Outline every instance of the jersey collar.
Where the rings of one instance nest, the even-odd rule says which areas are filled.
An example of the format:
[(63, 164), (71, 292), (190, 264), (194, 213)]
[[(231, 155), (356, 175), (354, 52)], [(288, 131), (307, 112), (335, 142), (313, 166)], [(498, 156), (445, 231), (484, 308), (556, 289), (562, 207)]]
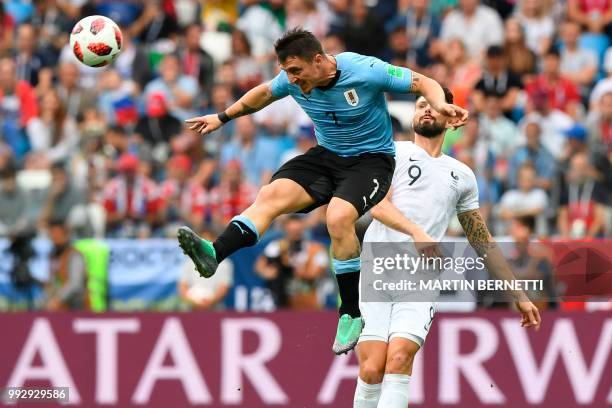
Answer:
[(316, 87), (316, 89), (320, 89), (318, 90), (324, 91), (328, 90), (335, 86), (339, 79), (341, 74), (341, 70), (337, 68), (335, 75), (328, 84), (321, 86)]

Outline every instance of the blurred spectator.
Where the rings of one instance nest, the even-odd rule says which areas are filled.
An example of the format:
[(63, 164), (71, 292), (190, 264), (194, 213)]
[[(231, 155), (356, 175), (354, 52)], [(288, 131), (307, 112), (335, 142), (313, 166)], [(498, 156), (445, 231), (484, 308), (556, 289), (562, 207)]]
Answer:
[(75, 120), (67, 115), (66, 108), (63, 104), (56, 90), (51, 90), (42, 97), (40, 107), (40, 112), (39, 116), (32, 119), (27, 126), (27, 134), (32, 147), (32, 151), (27, 158), (26, 163), (26, 167), (31, 168), (48, 168), (51, 164), (67, 160), (77, 150), (80, 137), (78, 129)]
[[(573, 123), (573, 119), (562, 111), (552, 107), (548, 91), (540, 90), (536, 90), (531, 97), (531, 101), (533, 112), (525, 116), (519, 124), (519, 127), (524, 130), (527, 123), (536, 122), (539, 124), (541, 133), (540, 139), (543, 145), (552, 153), (555, 158), (559, 158), (562, 154), (565, 145), (565, 141), (564, 131), (571, 127)], [(560, 89), (550, 89), (555, 93)]]
[(397, 15), (389, 22), (384, 25), (388, 33), (396, 30), (397, 28), (402, 27), (411, 47), (415, 54), (413, 59), (415, 63), (415, 67), (426, 67), (432, 64), (435, 57), (443, 52), (443, 47), (438, 38), (440, 33), (441, 23), (439, 19), (430, 12), (430, 0), (399, 0)]
[(146, 43), (153, 43), (158, 40), (168, 38), (177, 33), (178, 27), (172, 1), (142, 1), (144, 7), (138, 18), (129, 26), (129, 32), (132, 37)]
[(563, 48), (561, 52), (561, 67), (560, 65), (561, 74), (581, 87), (583, 96), (586, 95), (598, 71), (598, 57), (593, 51), (579, 47), (578, 42), (580, 34), (580, 26), (576, 23), (569, 21), (565, 21), (561, 28), (561, 36), (563, 43)]
[(201, 48), (200, 43), (202, 32), (201, 26), (197, 24), (191, 24), (184, 29), (184, 42), (183, 46), (179, 48), (178, 52), (183, 74), (191, 77), (197, 80), (200, 88), (206, 96), (206, 100), (209, 100), (213, 85), (214, 67), (214, 62), (211, 56)]
[(612, 162), (612, 92), (607, 92), (601, 96), (598, 102), (598, 107), (597, 111), (590, 114), (587, 121), (589, 145), (593, 150), (600, 152), (607, 156), (609, 161)]
[(236, 160), (232, 160), (222, 166), (222, 172), (220, 184), (213, 188), (210, 193), (211, 215), (213, 226), (222, 226), (228, 224), (234, 216), (240, 214), (250, 206), (255, 200), (257, 193), (257, 187), (245, 180), (243, 168), (240, 162)]
[(398, 25), (388, 32), (387, 48), (382, 58), (384, 60), (394, 65), (403, 66), (408, 66), (416, 68), (416, 54), (411, 49), (411, 45), (405, 27)]
[[(235, 121), (230, 121), (216, 131), (207, 135), (204, 139), (205, 150), (211, 155), (215, 157), (219, 155), (222, 146), (230, 140), (235, 131)], [(209, 108), (204, 113), (211, 113), (222, 112), (234, 102), (232, 91), (232, 86), (228, 83), (224, 83), (218, 82), (213, 85), (211, 99)], [(259, 114), (262, 111), (258, 111), (255, 115)]]
[(587, 152), (587, 131), (585, 127), (580, 124), (576, 124), (571, 127), (567, 129), (563, 132), (566, 138), (564, 149), (561, 155), (558, 159), (563, 163), (567, 163), (569, 159), (579, 152)]
[(530, 76), (536, 72), (536, 54), (527, 47), (524, 30), (519, 21), (514, 18), (509, 18), (505, 24), (505, 38), (504, 49), (508, 58), (508, 68), (510, 72), (522, 79), (523, 84), (528, 82)]
[(551, 15), (547, 14), (545, 4), (540, 0), (523, 0), (518, 2), (520, 6), (516, 11), (515, 16), (524, 28), (526, 44), (530, 50), (539, 55), (543, 55), (549, 48), (552, 44), (555, 31), (554, 21)]
[(489, 219), (489, 215), (493, 204), (498, 196), (493, 173), (495, 168), (496, 160), (494, 153), (491, 150), (488, 143), (482, 135), (483, 131), (480, 124), (481, 118), (477, 115), (471, 115), (463, 129), (460, 139), (451, 147), (450, 154), (458, 160), (466, 164), (475, 172), (478, 187), (480, 211), (485, 221)]
[(595, 172), (589, 161), (587, 152), (581, 152), (575, 154), (570, 160), (570, 166), (563, 185), (557, 221), (557, 227), (562, 238), (571, 238), (575, 239), (599, 237), (603, 231), (605, 216), (605, 205), (606, 195), (604, 186), (595, 179)]
[(139, 159), (135, 156), (127, 153), (121, 156), (117, 164), (119, 175), (108, 181), (104, 188), (103, 201), (107, 216), (107, 226), (106, 231), (109, 236), (134, 237), (145, 237), (150, 236), (152, 229), (159, 224), (160, 220), (162, 202), (159, 196), (158, 188), (153, 181), (141, 174)]
[[(234, 266), (232, 261), (228, 258), (224, 259), (219, 265), (215, 273), (212, 277), (205, 279), (200, 276), (190, 258), (186, 257), (182, 268), (182, 272), (178, 284), (178, 291), (182, 299), (188, 303), (193, 310), (224, 310), (223, 302), (228, 293), (233, 283)], [(210, 231), (202, 231), (200, 236), (210, 239), (215, 239)]]
[(320, 243), (306, 239), (304, 220), (301, 215), (289, 215), (285, 222), (284, 228), (285, 236), (281, 239), (270, 242), (265, 248), (262, 255), (256, 260), (255, 271), (265, 280), (268, 287), (271, 291), (277, 308), (306, 309), (319, 309), (320, 305), (317, 295), (317, 285), (329, 267), (329, 257), (326, 249)]
[(541, 127), (537, 120), (531, 120), (525, 126), (525, 136), (526, 142), (525, 146), (519, 147), (512, 157), (509, 164), (508, 179), (509, 185), (512, 189), (518, 187), (518, 172), (520, 167), (525, 163), (531, 163), (535, 170), (535, 186), (550, 192), (557, 167), (554, 157), (541, 142)]
[(317, 145), (317, 141), (314, 132), (313, 126), (301, 126), (296, 139), (296, 146), (292, 149), (286, 151), (282, 156), (279, 165), (283, 164), (295, 157), (302, 154), (306, 153), (310, 149)]
[(4, 3), (0, 1), (0, 55), (3, 55), (11, 48), (15, 23), (12, 17), (7, 13), (5, 11)]
[(325, 2), (316, 0), (287, 0), (285, 4), (285, 9), (287, 14), (286, 21), (286, 29), (289, 30), (298, 27), (312, 32), (316, 37), (321, 38), (325, 36), (329, 29), (329, 14), (325, 9)]
[(486, 56), (486, 67), (482, 74), (482, 78), (478, 82), (472, 95), (475, 110), (481, 112), (485, 110), (485, 96), (495, 96), (501, 98), (500, 102), (500, 106), (504, 114), (510, 116), (512, 111), (517, 104), (519, 94), (523, 87), (522, 82), (520, 77), (509, 71), (508, 67), (507, 58), (503, 48), (499, 46), (492, 46), (487, 49)]
[(6, 144), (10, 146), (17, 160), (20, 161), (29, 149), (29, 143), (25, 132), (25, 128), (32, 118), (38, 116), (38, 105), (34, 91), (30, 84), (26, 81), (17, 79), (15, 63), (11, 58), (5, 57), (0, 59), (0, 131)]
[(242, 165), (246, 179), (249, 183), (258, 186), (266, 184), (272, 176), (273, 171), (277, 168), (278, 154), (273, 143), (260, 137), (257, 133), (257, 129), (251, 116), (242, 116), (236, 120), (236, 133), (232, 141), (223, 146), (220, 155), (220, 163), (223, 168), (231, 161), (237, 160)]
[(612, 2), (606, 0), (600, 1), (578, 0), (567, 0), (567, 14), (568, 18), (584, 27), (591, 33), (600, 33), (605, 32), (606, 35), (611, 36), (612, 32)]
[(498, 14), (492, 9), (484, 5), (480, 4), (480, 0), (459, 0), (459, 9), (451, 11), (443, 20), (440, 34), (442, 40), (447, 41), (458, 37), (465, 45), (467, 53), (469, 57), (476, 58), (480, 57), (482, 52), (487, 49), (489, 45), (501, 45), (503, 41), (503, 24)]
[(493, 93), (485, 97), (485, 102), (484, 111), (481, 117), (481, 125), (483, 129), (490, 138), (490, 148), (498, 159), (507, 159), (513, 154), (514, 150), (518, 147), (522, 140), (515, 124), (509, 119), (503, 115), (502, 106), (502, 99)]
[(74, 120), (79, 120), (83, 115), (86, 110), (96, 107), (96, 94), (90, 89), (85, 88), (79, 85), (79, 79), (80, 73), (77, 64), (73, 62), (62, 62), (58, 68), (58, 76), (59, 82), (56, 87), (59, 96), (63, 104), (66, 108), (66, 114)]
[(241, 94), (246, 92), (263, 81), (263, 74), (261, 66), (251, 53), (251, 46), (248, 39), (244, 33), (238, 30), (234, 30), (232, 34), (232, 63), (234, 66), (236, 77), (236, 84)]
[(514, 248), (507, 258), (512, 269), (517, 279), (536, 280), (541, 280), (543, 284), (543, 290), (528, 290), (527, 295), (541, 311), (555, 305), (557, 298), (555, 287), (554, 276), (548, 249), (542, 244), (538, 242), (534, 242), (532, 238), (535, 231), (535, 221), (534, 217), (524, 216), (514, 218), (509, 229), (510, 235), (514, 242)]
[(31, 21), (33, 25), (39, 28), (37, 39), (41, 50), (44, 54), (46, 61), (50, 66), (56, 64), (62, 48), (67, 42), (70, 33), (74, 24), (80, 16), (80, 11), (83, 0), (71, 1), (53, 0), (51, 1), (40, 1), (35, 4), (36, 9)]
[(166, 101), (163, 93), (150, 93), (147, 97), (145, 103), (146, 114), (140, 118), (134, 130), (136, 134), (142, 136), (143, 140), (156, 150), (163, 150), (157, 158), (164, 162), (168, 155), (169, 144), (172, 139), (180, 134), (183, 128), (182, 123), (168, 112)]
[(177, 56), (169, 54), (163, 57), (159, 67), (160, 77), (148, 83), (144, 90), (144, 97), (148, 98), (151, 93), (160, 93), (164, 94), (170, 113), (180, 120), (184, 120), (190, 117), (195, 116), (194, 103), (199, 91), (198, 84), (194, 78), (186, 75), (181, 74), (180, 63)]
[(46, 301), (46, 310), (50, 311), (69, 310), (84, 310), (89, 309), (89, 297), (87, 287), (87, 271), (85, 261), (81, 253), (74, 248), (71, 242), (70, 229), (63, 219), (52, 219), (49, 225), (49, 237), (53, 247), (51, 258), (50, 277), (45, 289)]
[(9, 161), (0, 171), (0, 237), (12, 237), (22, 235), (34, 228), (34, 220), (31, 219), (29, 198), (27, 192), (17, 184), (17, 168), (13, 162)]
[(20, 24), (17, 30), (17, 38), (15, 54), (16, 74), (18, 80), (22, 80), (28, 82), (33, 86), (37, 86), (39, 72), (45, 64), (43, 57), (37, 49), (37, 36), (36, 29), (30, 24)]
[(467, 107), (470, 94), (482, 75), (482, 70), (478, 61), (474, 58), (470, 58), (466, 51), (465, 45), (460, 38), (456, 38), (449, 40), (446, 44), (445, 51), (442, 56), (449, 73), (449, 77), (448, 86), (454, 94), (454, 103), (460, 106)]
[(66, 164), (61, 162), (57, 162), (51, 166), (51, 183), (46, 195), (38, 220), (38, 224), (39, 228), (47, 228), (52, 219), (57, 219), (68, 220), (72, 210), (77, 206), (86, 202), (86, 193), (75, 186), (72, 181), (65, 166)]
[(252, 55), (257, 58), (271, 58), (274, 52), (273, 45), (276, 39), (280, 37), (283, 30), (275, 16), (265, 5), (258, 2), (250, 1), (246, 9), (236, 23), (236, 28), (244, 33), (248, 39), (251, 46)]
[[(536, 186), (536, 169), (530, 162), (526, 162), (518, 169), (518, 188), (507, 191), (501, 197), (499, 207), (499, 214), (502, 220), (507, 222), (515, 218), (522, 217), (532, 217), (537, 220), (538, 225), (545, 226), (544, 212), (548, 206), (548, 198), (545, 191)], [(497, 234), (504, 234), (506, 225), (503, 225), (501, 230), (496, 231)], [(545, 236), (545, 231), (538, 227), (538, 232)]]
[(124, 28), (120, 28), (122, 32), (122, 41), (121, 52), (113, 64), (113, 68), (117, 70), (123, 80), (132, 81), (137, 84), (139, 89), (143, 89), (151, 79), (152, 73), (152, 63), (150, 63), (153, 58), (152, 53), (150, 56), (148, 47), (141, 44), (134, 43), (128, 29)]
[(128, 80), (124, 80), (116, 69), (107, 69), (101, 76), (99, 83), (99, 88), (98, 107), (103, 114), (109, 125), (126, 126), (134, 126), (138, 119), (138, 112), (136, 104), (136, 98), (137, 90), (134, 83)]
[(332, 33), (325, 36), (321, 41), (323, 48), (325, 52), (332, 55), (336, 55), (347, 50), (344, 42), (342, 38), (336, 34)]
[(574, 117), (579, 114), (578, 107), (580, 103), (580, 94), (577, 85), (570, 79), (561, 74), (560, 53), (556, 48), (550, 48), (543, 57), (542, 72), (532, 81), (527, 84), (526, 90), (532, 104), (537, 104), (535, 100), (542, 92), (548, 96), (550, 108), (560, 110)]
[(365, 0), (353, 0), (349, 9), (349, 15), (343, 21), (342, 25), (337, 28), (338, 31), (333, 31), (342, 37), (345, 43), (347, 51), (355, 52), (367, 55), (380, 56), (383, 50), (381, 45), (385, 43), (386, 36), (383, 23), (378, 17), (369, 11)]
[(192, 170), (192, 163), (190, 158), (185, 155), (175, 155), (168, 161), (167, 170), (167, 177), (160, 187), (161, 197), (163, 201), (164, 222), (171, 225), (166, 226), (167, 231), (171, 228), (176, 228), (177, 224), (188, 224), (195, 230), (201, 230), (205, 220), (205, 213), (208, 204), (206, 192), (203, 187), (189, 180)]

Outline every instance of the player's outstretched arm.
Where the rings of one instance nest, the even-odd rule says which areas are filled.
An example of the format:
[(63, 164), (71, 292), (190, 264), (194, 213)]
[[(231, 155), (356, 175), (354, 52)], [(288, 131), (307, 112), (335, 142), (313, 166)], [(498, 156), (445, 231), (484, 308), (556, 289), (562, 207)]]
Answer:
[(448, 124), (453, 128), (457, 128), (464, 125), (467, 121), (468, 115), (468, 111), (456, 105), (452, 104), (446, 102), (445, 94), (441, 85), (436, 81), (422, 74), (412, 71), (412, 77), (409, 91), (412, 93), (417, 93), (421, 95), (426, 99), (433, 109), (441, 113), (455, 118)]
[(418, 250), (428, 257), (442, 257), (441, 252), (435, 240), (430, 236), (419, 226), (406, 217), (391, 201), (388, 194), (384, 199), (371, 209), (371, 213), (374, 218), (390, 228), (408, 235), (412, 237)]
[(272, 94), (270, 83), (263, 83), (253, 88), (246, 93), (236, 102), (224, 111), (219, 113), (198, 117), (187, 119), (186, 122), (191, 125), (189, 129), (204, 135), (220, 128), (224, 124), (233, 119), (259, 111), (277, 99)]
[[(458, 214), (459, 220), (469, 242), (483, 261), (488, 270), (500, 279), (511, 281), (512, 280), (517, 280), (505, 259), (499, 247), (491, 235), (485, 222), (478, 209)], [(541, 318), (537, 307), (531, 302), (523, 291), (513, 292), (516, 305), (522, 315), (521, 325), (524, 327), (534, 327), (539, 330), (541, 323)]]

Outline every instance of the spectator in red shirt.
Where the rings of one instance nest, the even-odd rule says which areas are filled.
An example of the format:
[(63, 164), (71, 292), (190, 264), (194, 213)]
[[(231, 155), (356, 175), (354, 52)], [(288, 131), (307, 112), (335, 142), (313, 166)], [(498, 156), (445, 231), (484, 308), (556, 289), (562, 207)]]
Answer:
[(560, 64), (560, 52), (552, 46), (545, 54), (543, 58), (542, 72), (532, 81), (526, 87), (527, 93), (532, 104), (535, 97), (538, 93), (546, 93), (548, 96), (550, 108), (563, 111), (576, 119), (578, 112), (578, 108), (581, 100), (579, 90), (576, 84), (569, 79), (561, 75)]
[(107, 228), (107, 235), (111, 236), (132, 237), (145, 237), (150, 236), (152, 229), (160, 223), (162, 202), (156, 184), (142, 174), (139, 159), (132, 154), (126, 153), (119, 158), (117, 165), (120, 174), (106, 183), (103, 193), (103, 203), (107, 216), (106, 222)]
[(9, 50), (12, 44), (13, 34), (15, 25), (14, 21), (10, 15), (5, 12), (4, 8), (4, 4), (0, 1), (0, 54), (4, 54), (8, 50)]
[(612, 33), (612, 0), (568, 0), (567, 9), (567, 15), (569, 19), (587, 28), (588, 32), (597, 33), (605, 32), (609, 37)]
[(227, 163), (223, 170), (220, 184), (211, 191), (211, 204), (212, 220), (214, 224), (223, 225), (227, 224), (236, 215), (241, 213), (245, 210), (254, 202), (257, 192), (257, 187), (245, 181), (243, 175), (242, 164), (236, 160), (232, 160)]
[(171, 228), (174, 232), (178, 224), (188, 223), (193, 228), (197, 230), (202, 229), (206, 213), (207, 205), (207, 196), (206, 191), (202, 186), (195, 183), (189, 179), (192, 171), (192, 162), (189, 156), (180, 154), (172, 157), (169, 161), (167, 167), (167, 180), (163, 182), (160, 188), (161, 192), (161, 196), (164, 202), (163, 213), (164, 211), (165, 222), (170, 223), (166, 229)]

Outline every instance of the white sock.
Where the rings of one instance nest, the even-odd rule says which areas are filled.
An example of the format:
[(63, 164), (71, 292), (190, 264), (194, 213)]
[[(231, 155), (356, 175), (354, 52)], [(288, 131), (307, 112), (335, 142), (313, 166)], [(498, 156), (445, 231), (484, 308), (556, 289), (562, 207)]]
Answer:
[(383, 378), (382, 389), (379, 402), (377, 406), (379, 408), (408, 408), (409, 384), (411, 378), (409, 375), (399, 374), (385, 374)]
[(381, 384), (369, 384), (365, 382), (358, 377), (356, 389), (354, 399), (353, 408), (376, 408), (380, 397), (381, 389)]

